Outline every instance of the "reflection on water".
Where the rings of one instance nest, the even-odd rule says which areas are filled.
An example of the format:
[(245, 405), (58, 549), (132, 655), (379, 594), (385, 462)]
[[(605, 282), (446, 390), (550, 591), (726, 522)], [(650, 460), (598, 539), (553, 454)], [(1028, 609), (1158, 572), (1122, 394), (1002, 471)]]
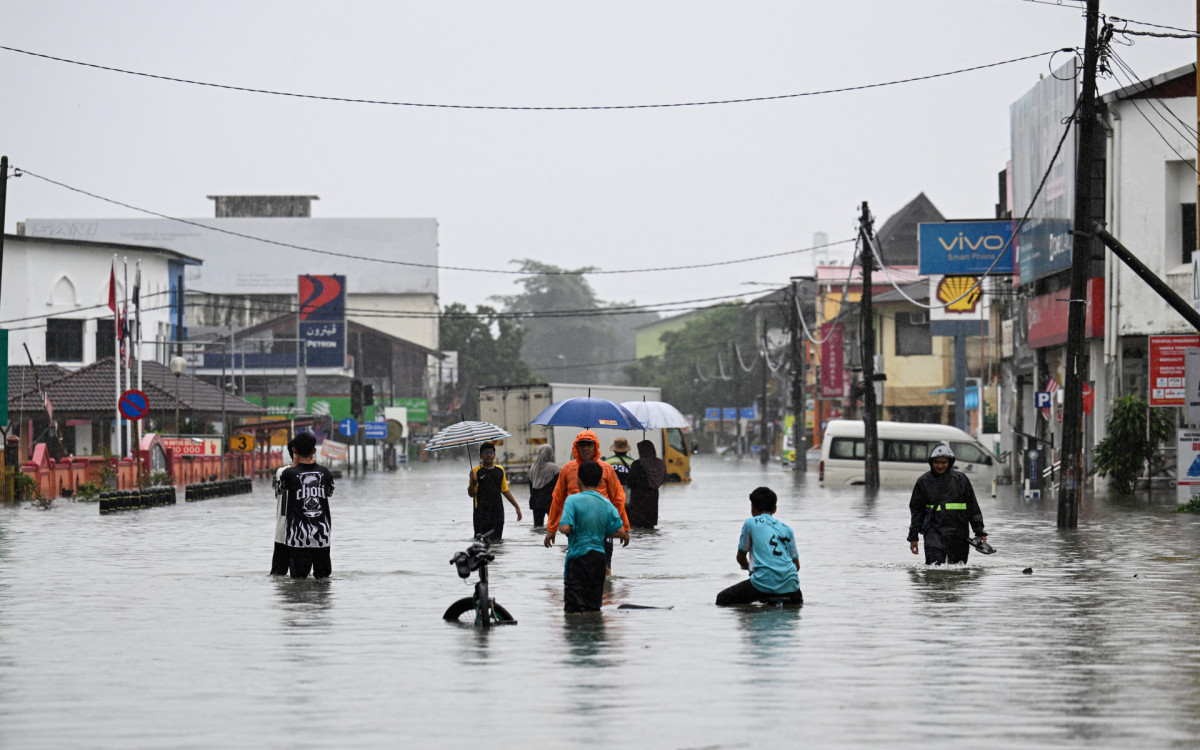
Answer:
[(279, 597), (284, 625), (290, 628), (314, 628), (325, 627), (329, 621), (328, 613), (333, 603), (333, 582), (330, 578), (320, 579), (295, 579), (285, 576), (272, 576)]
[[(495, 747), (755, 747), (779, 744), (838, 748), (918, 746), (1059, 747), (1194, 747), (1200, 734), (1200, 655), (1195, 634), (1200, 614), (1200, 518), (1174, 514), (1170, 506), (1088, 499), (1076, 531), (1058, 531), (1053, 504), (1025, 505), (1015, 492), (981, 500), (996, 555), (972, 555), (969, 565), (929, 569), (907, 550), (908, 493), (883, 489), (871, 500), (854, 488), (821, 488), (813, 481), (792, 482), (776, 466), (698, 457), (691, 485), (663, 488), (658, 529), (634, 532), (630, 547), (618, 549), (600, 615), (563, 615), (563, 546), (547, 551), (527, 521), (510, 523), (490, 571), (491, 592), (520, 623), (488, 630), (440, 619), (449, 603), (472, 593), (446, 562), (472, 537), (469, 503), (461, 501), (465, 459), (339, 481), (334, 574), (325, 581), (267, 577), (273, 533), (273, 501), (264, 483), (247, 495), (99, 517), (94, 505), (62, 501), (47, 513), (0, 507), (0, 747), (449, 747), (480, 737)], [(805, 606), (717, 608), (715, 594), (745, 576), (734, 563), (737, 534), (748, 512), (747, 493), (762, 484), (779, 492), (779, 516), (797, 532)], [(938, 721), (928, 722), (930, 669), (937, 666)], [(620, 604), (675, 606), (671, 609), (620, 610)]]
[(928, 566), (908, 571), (914, 589), (925, 602), (932, 604), (955, 604), (961, 602), (978, 587), (986, 571), (980, 568), (954, 564), (956, 565)]

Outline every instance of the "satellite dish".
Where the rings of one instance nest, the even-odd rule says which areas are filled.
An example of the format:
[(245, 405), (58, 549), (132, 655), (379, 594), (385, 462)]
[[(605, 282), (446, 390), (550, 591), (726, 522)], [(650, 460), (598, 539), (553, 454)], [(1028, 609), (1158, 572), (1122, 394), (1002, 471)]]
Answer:
[(387, 429), (387, 434), (386, 441), (390, 443), (396, 443), (401, 441), (405, 436), (406, 431), (405, 426), (398, 421), (393, 419), (386, 419)]

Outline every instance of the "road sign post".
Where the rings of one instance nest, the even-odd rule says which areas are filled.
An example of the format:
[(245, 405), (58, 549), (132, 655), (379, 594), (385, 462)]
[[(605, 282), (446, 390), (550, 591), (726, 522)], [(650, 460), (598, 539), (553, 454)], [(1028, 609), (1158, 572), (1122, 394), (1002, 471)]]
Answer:
[(346, 418), (339, 422), (338, 429), (341, 434), (347, 437), (352, 437), (356, 435), (358, 431), (358, 422), (352, 418)]

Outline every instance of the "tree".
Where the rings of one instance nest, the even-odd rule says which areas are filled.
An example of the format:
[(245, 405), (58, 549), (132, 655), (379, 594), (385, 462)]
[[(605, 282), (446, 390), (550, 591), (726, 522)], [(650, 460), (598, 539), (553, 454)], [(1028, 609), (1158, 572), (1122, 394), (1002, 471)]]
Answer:
[[(739, 407), (752, 405), (761, 394), (762, 377), (755, 317), (742, 304), (726, 304), (700, 312), (681, 329), (664, 333), (661, 338), (666, 350), (661, 357), (647, 358), (627, 367), (625, 372), (640, 385), (658, 386), (663, 390), (663, 399), (686, 413), (698, 414), (708, 407)], [(736, 342), (746, 364), (756, 363), (752, 372), (744, 372), (733, 349)]]
[(521, 354), (544, 379), (556, 382), (615, 384), (624, 378), (620, 363), (634, 357), (634, 335), (631, 326), (654, 318), (653, 314), (613, 314), (604, 312), (612, 306), (600, 301), (583, 275), (596, 268), (564, 269), (529, 259), (515, 261), (527, 275), (516, 282), (524, 289), (521, 294), (493, 296), (508, 312), (530, 314), (520, 322), (524, 336)]
[(1163, 410), (1151, 408), (1146, 401), (1135, 395), (1130, 394), (1114, 402), (1106, 423), (1107, 436), (1096, 446), (1095, 455), (1097, 470), (1100, 476), (1108, 476), (1112, 487), (1120, 494), (1127, 495), (1133, 493), (1136, 480), (1148, 460), (1152, 460), (1159, 445), (1169, 437), (1173, 428), (1172, 421)]
[(536, 378), (520, 355), (523, 331), (511, 318), (503, 316), (491, 306), (479, 305), (473, 314), (462, 303), (453, 303), (445, 308), (439, 316), (439, 335), (442, 351), (458, 351), (457, 382), (445, 386), (439, 400), (440, 410), (469, 419), (478, 418), (478, 406), (475, 395), (477, 387), (487, 385), (512, 385), (535, 382)]

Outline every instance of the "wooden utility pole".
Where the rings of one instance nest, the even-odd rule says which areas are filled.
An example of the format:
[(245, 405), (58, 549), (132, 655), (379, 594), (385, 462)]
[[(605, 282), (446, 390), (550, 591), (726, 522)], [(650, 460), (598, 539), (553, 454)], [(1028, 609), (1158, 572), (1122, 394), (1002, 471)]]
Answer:
[(864, 484), (869, 492), (877, 491), (879, 485), (877, 424), (874, 363), (875, 351), (875, 332), (873, 322), (872, 297), (872, 274), (874, 263), (872, 248), (874, 237), (871, 218), (867, 202), (863, 201), (860, 222), (860, 236), (862, 243), (860, 258), (862, 278), (862, 289), (860, 311), (862, 374), (861, 386), (862, 390), (864, 434)]
[(1063, 418), (1062, 469), (1058, 503), (1057, 524), (1058, 528), (1076, 528), (1078, 520), (1078, 508), (1083, 482), (1083, 428), (1082, 385), (1089, 375), (1085, 355), (1085, 333), (1087, 282), (1090, 275), (1095, 238), (1091, 231), (1092, 186), (1095, 157), (1094, 140), (1096, 121), (1096, 72), (1098, 61), (1099, 0), (1087, 0), (1085, 42), (1081, 98), (1075, 123), (1077, 151), (1073, 237)]
[(797, 280), (793, 277), (790, 281), (791, 325), (791, 339), (790, 343), (792, 372), (791, 393), (793, 417), (792, 442), (795, 453), (794, 470), (796, 478), (800, 478), (807, 470), (807, 445), (805, 428), (806, 414), (806, 399), (804, 391), (805, 367), (805, 353), (800, 342), (800, 327), (799, 290)]

